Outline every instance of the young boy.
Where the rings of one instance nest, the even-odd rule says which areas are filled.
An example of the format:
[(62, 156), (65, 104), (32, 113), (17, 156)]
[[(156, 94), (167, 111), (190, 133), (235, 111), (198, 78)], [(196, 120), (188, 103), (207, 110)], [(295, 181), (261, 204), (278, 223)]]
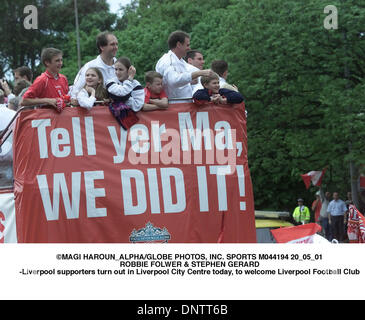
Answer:
[(168, 98), (163, 88), (162, 75), (159, 73), (154, 71), (150, 71), (145, 74), (145, 81), (146, 85), (145, 89), (145, 102), (143, 106), (143, 111), (148, 111), (160, 109), (168, 109)]
[(49, 105), (55, 108), (59, 113), (65, 108), (66, 104), (71, 99), (67, 95), (69, 90), (67, 78), (63, 75), (59, 73), (63, 63), (62, 56), (62, 51), (54, 48), (46, 48), (42, 50), (41, 57), (41, 62), (46, 66), (46, 71), (36, 78), (33, 84), (28, 89), (24, 95), (21, 104), (22, 106), (41, 105)]
[(200, 89), (195, 92), (193, 96), (194, 103), (201, 104), (211, 103), (218, 104), (237, 104), (243, 102), (243, 97), (240, 93), (233, 90), (228, 89), (224, 88), (220, 88), (219, 79), (218, 74), (214, 73), (215, 74), (209, 77), (205, 76), (201, 76), (201, 82), (204, 88), (205, 89)]

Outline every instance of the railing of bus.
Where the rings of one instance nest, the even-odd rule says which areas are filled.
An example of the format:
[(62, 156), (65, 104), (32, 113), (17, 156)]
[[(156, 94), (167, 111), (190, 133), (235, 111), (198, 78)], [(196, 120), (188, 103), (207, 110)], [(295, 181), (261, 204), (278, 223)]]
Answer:
[[(9, 130), (15, 120), (20, 112), (27, 110), (33, 109), (41, 106), (37, 105), (39, 106), (26, 106), (21, 108), (17, 110), (15, 114), (7, 126), (0, 134), (0, 153), (1, 151), (1, 147), (3, 144), (8, 138), (12, 132), (12, 130)], [(191, 102), (194, 100), (191, 98), (169, 98), (168, 100), (170, 104), (179, 103), (186, 103)], [(96, 100), (95, 105), (104, 103), (104, 101), (97, 101)]]
[[(24, 106), (17, 110), (13, 117), (8, 124), (5, 129), (0, 132), (0, 156), (1, 158), (2, 145), (6, 142), (13, 132), (12, 126), (17, 117), (22, 111), (34, 109), (38, 107), (45, 107), (45, 105), (38, 105), (36, 106)], [(13, 177), (9, 178), (6, 178), (7, 174), (6, 170), (7, 171), (12, 170), (12, 159), (8, 159), (4, 161), (1, 161), (0, 170), (0, 189), (5, 189), (12, 188), (13, 181)], [(168, 98), (169, 104), (184, 103), (188, 103), (193, 102), (192, 98)], [(96, 105), (104, 104), (104, 101), (96, 101), (95, 104)]]

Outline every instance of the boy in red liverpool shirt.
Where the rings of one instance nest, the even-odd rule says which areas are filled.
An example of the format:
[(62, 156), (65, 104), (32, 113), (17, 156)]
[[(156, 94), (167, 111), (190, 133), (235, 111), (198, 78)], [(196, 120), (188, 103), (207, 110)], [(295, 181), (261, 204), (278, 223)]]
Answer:
[(59, 72), (62, 67), (62, 51), (54, 48), (47, 48), (42, 50), (41, 57), (41, 62), (46, 66), (46, 71), (36, 78), (33, 84), (28, 89), (24, 95), (21, 104), (22, 106), (41, 105), (49, 105), (57, 109), (60, 113), (64, 108), (69, 100), (69, 96), (67, 96), (69, 90), (67, 78)]
[(154, 71), (150, 71), (145, 74), (145, 81), (146, 85), (145, 89), (145, 102), (143, 106), (143, 111), (148, 111), (160, 109), (168, 109), (168, 98), (164, 90), (163, 91), (163, 86), (162, 82), (163, 76), (159, 73)]

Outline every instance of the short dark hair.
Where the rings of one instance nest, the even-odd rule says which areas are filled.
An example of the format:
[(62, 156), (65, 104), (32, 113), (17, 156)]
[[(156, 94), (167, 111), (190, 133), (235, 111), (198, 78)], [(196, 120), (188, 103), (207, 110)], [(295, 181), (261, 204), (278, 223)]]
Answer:
[(130, 68), (132, 64), (131, 63), (130, 59), (127, 57), (120, 57), (122, 58), (118, 58), (116, 62), (116, 63), (118, 62), (125, 66), (128, 70)]
[(22, 91), (24, 89), (30, 86), (32, 84), (29, 81), (22, 79), (18, 81), (17, 81), (14, 86), (14, 90), (13, 91), (16, 96), (18, 96)]
[(214, 60), (211, 64), (211, 69), (215, 72), (220, 76), (222, 76), (227, 69), (228, 71), (228, 63), (224, 60)]
[(145, 82), (148, 83), (153, 83), (154, 79), (157, 78), (163, 79), (163, 76), (159, 73), (155, 71), (149, 71), (145, 73)]
[(33, 76), (32, 70), (28, 67), (26, 66), (23, 66), (19, 67), (12, 71), (15, 73), (15, 72), (17, 73), (22, 77), (26, 76), (28, 80), (28, 81), (32, 82)]
[(183, 43), (185, 42), (185, 38), (189, 38), (190, 40), (190, 37), (187, 33), (183, 31), (178, 30), (171, 33), (168, 39), (168, 45), (169, 49), (173, 49), (176, 48), (178, 42)]
[(191, 50), (187, 52), (185, 59), (186, 62), (188, 62), (189, 57), (190, 59), (194, 59), (196, 54), (198, 53), (203, 54), (200, 51), (196, 50)]
[(41, 59), (42, 63), (46, 66), (45, 62), (51, 62), (53, 57), (58, 56), (56, 55), (61, 55), (63, 54), (61, 50), (54, 48), (44, 48), (41, 53)]
[(96, 45), (99, 52), (99, 53), (103, 52), (101, 51), (101, 47), (107, 46), (108, 44), (108, 36), (110, 35), (114, 36), (113, 32), (105, 31), (100, 33), (99, 33), (96, 39)]

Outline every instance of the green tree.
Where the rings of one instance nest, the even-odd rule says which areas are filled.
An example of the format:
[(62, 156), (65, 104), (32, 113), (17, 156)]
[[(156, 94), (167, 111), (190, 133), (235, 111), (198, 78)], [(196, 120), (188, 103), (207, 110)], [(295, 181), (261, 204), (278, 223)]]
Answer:
[[(230, 82), (235, 83), (245, 95), (248, 114), (248, 141), (249, 161), (255, 194), (255, 206), (261, 208), (282, 209), (291, 207), (298, 196), (306, 197), (308, 201), (312, 199), (315, 188), (306, 191), (300, 177), (301, 173), (330, 166), (324, 182), (328, 187), (340, 190), (343, 194), (350, 188), (349, 173), (349, 159), (363, 164), (364, 150), (362, 137), (364, 130), (363, 114), (364, 102), (364, 38), (361, 34), (363, 26), (364, 7), (352, 1), (335, 4), (342, 13), (338, 30), (326, 30), (323, 26), (323, 21), (326, 16), (323, 12), (326, 2), (317, 0), (303, 2), (294, 0), (282, 2), (283, 1), (234, 1), (226, 8), (216, 12), (209, 11), (192, 30), (193, 39), (202, 39), (200, 43), (208, 62), (215, 58), (228, 60), (230, 67)], [(345, 75), (345, 67), (347, 67), (349, 75)], [(348, 33), (344, 42), (344, 32)], [(349, 143), (353, 146), (349, 153)]]
[[(3, 8), (0, 13), (2, 41), (0, 45), (0, 61), (3, 73), (22, 65), (27, 65), (35, 71), (35, 75), (39, 74), (43, 69), (40, 63), (40, 54), (43, 47), (54, 47), (59, 48), (64, 51), (65, 66), (75, 66), (75, 60), (77, 65), (77, 59), (76, 48), (75, 27), (74, 0), (19, 0), (15, 1), (9, 0), (4, 0)], [(81, 43), (83, 56), (95, 55), (96, 51), (95, 42), (95, 38), (91, 40), (94, 42), (93, 53), (90, 49), (90, 42), (89, 37), (95, 35), (95, 30), (101, 31), (112, 29), (116, 21), (116, 15), (109, 12), (109, 7), (106, 0), (90, 0), (86, 1), (78, 1), (78, 9), (80, 20), (80, 29), (84, 34), (85, 43)], [(24, 9), (26, 5), (32, 5), (37, 8), (38, 16), (38, 29), (31, 29), (27, 30), (24, 26), (24, 20), (27, 15), (23, 13)]]

